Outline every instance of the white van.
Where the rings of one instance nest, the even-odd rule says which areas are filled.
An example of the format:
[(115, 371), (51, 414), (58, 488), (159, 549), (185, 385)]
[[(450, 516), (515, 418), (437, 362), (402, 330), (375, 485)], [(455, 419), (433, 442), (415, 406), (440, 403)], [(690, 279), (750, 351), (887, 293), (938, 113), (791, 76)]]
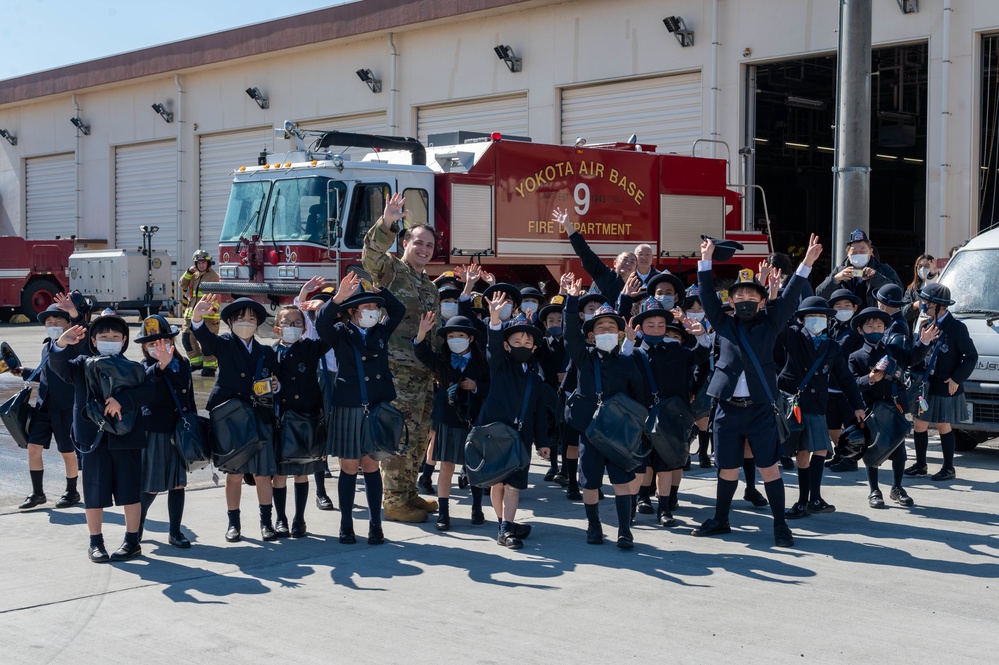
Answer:
[(968, 412), (966, 421), (955, 427), (958, 450), (970, 450), (981, 442), (999, 435), (999, 228), (972, 238), (948, 263), (940, 276), (939, 281), (950, 288), (955, 304), (949, 308), (954, 316), (965, 323), (979, 355), (977, 366), (964, 386), (966, 394)]

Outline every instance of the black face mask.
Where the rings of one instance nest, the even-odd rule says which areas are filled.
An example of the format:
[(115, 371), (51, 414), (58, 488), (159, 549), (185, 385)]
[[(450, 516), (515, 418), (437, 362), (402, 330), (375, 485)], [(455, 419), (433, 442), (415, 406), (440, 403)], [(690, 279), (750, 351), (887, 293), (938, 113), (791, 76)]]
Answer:
[(758, 312), (758, 302), (752, 301), (742, 301), (734, 304), (735, 315), (740, 321), (747, 322), (755, 318)]
[(533, 350), (526, 347), (511, 347), (510, 354), (514, 361), (520, 363), (527, 363), (533, 355)]
[(554, 338), (560, 338), (562, 335), (562, 328), (559, 326), (551, 326), (546, 329), (549, 335)]

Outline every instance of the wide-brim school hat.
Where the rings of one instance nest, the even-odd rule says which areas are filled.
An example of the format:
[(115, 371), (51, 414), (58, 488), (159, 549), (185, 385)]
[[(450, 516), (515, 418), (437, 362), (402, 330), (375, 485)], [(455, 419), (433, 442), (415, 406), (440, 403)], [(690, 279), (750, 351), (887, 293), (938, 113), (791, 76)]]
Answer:
[(267, 313), (265, 307), (260, 303), (248, 297), (241, 297), (229, 303), (221, 310), (220, 315), (221, 319), (228, 325), (231, 318), (236, 317), (243, 309), (251, 309), (257, 318), (258, 326), (264, 323), (267, 317)]
[(617, 323), (619, 331), (624, 332), (625, 328), (625, 320), (614, 310), (609, 305), (605, 304), (594, 314), (593, 318), (583, 323), (583, 333), (586, 334), (590, 333), (597, 322), (604, 319), (612, 319)]
[(889, 284), (880, 288), (875, 295), (876, 300), (889, 307), (901, 308), (905, 305), (904, 294), (901, 287), (895, 284)]
[(94, 331), (106, 324), (110, 323), (124, 336), (124, 340), (121, 353), (123, 353), (127, 350), (129, 342), (129, 329), (128, 325), (123, 318), (113, 313), (107, 314), (103, 314), (93, 319), (88, 328), (88, 339), (90, 350), (94, 353), (96, 353), (95, 335)]
[(453, 284), (449, 284), (442, 287), (438, 290), (439, 296), (439, 300), (450, 300), (448, 299), (459, 300), (463, 290), (456, 288)]
[(596, 302), (604, 305), (609, 303), (608, 299), (601, 294), (595, 292), (591, 293), (588, 293), (578, 298), (578, 308), (581, 312), (586, 306), (592, 302)]
[(180, 333), (179, 328), (168, 323), (165, 318), (159, 315), (152, 315), (143, 320), (142, 325), (142, 334), (135, 338), (136, 343), (142, 344), (175, 337)]
[(449, 319), (446, 324), (438, 329), (437, 333), (442, 339), (446, 339), (447, 334), (453, 332), (460, 332), (474, 336), (478, 335), (478, 331), (471, 320), (464, 316), (457, 315)]
[(534, 287), (525, 287), (520, 289), (521, 299), (528, 298), (536, 299), (541, 305), (547, 303), (547, 298), (542, 294), (540, 290)]
[(359, 291), (346, 299), (341, 303), (340, 308), (341, 313), (349, 308), (356, 307), (368, 303), (374, 303), (380, 307), (384, 306), (384, 298), (373, 292), (365, 291)]
[(460, 283), (453, 271), (446, 271), (432, 281), (438, 289), (444, 288), (453, 284), (458, 284)]
[(936, 304), (944, 306), (950, 306), (956, 303), (951, 297), (951, 290), (946, 286), (937, 282), (933, 282), (924, 285), (918, 294), (920, 299)]
[(701, 240), (709, 240), (713, 242), (715, 246), (712, 258), (713, 261), (723, 262), (731, 259), (734, 255), (736, 251), (744, 251), (744, 246), (740, 243), (733, 240), (726, 240), (714, 238), (706, 235), (701, 235)]
[(882, 321), (886, 328), (891, 324), (891, 315), (876, 307), (868, 307), (861, 311), (851, 319), (851, 328), (858, 331), (868, 320), (875, 319)]
[(843, 300), (845, 300), (856, 306), (862, 305), (862, 300), (852, 292), (846, 289), (838, 289), (832, 293), (828, 300), (828, 304), (831, 306), (836, 302)]
[(654, 317), (663, 317), (668, 325), (674, 322), (673, 314), (663, 306), (659, 301), (654, 298), (650, 298), (643, 304), (640, 312), (632, 318), (632, 325), (637, 326), (641, 325), (645, 320)]
[(564, 309), (564, 299), (562, 295), (555, 295), (552, 299), (550, 303), (540, 308), (538, 315), (538, 320), (543, 322), (548, 315), (553, 312), (561, 313)]
[(744, 269), (739, 271), (737, 279), (728, 289), (729, 298), (740, 288), (748, 286), (753, 288), (758, 291), (762, 298), (766, 299), (769, 294), (767, 289), (755, 279), (753, 271), (749, 269)]
[(508, 322), (503, 328), (503, 332), (504, 340), (508, 339), (510, 335), (520, 332), (527, 333), (531, 335), (535, 346), (541, 345), (543, 338), (542, 332), (523, 315), (519, 315)]
[(811, 296), (802, 300), (797, 310), (795, 311), (794, 316), (799, 319), (809, 315), (822, 315), (828, 317), (835, 317), (835, 310), (829, 307), (829, 303), (823, 298), (819, 296)]
[(686, 285), (677, 277), (670, 273), (660, 273), (649, 280), (646, 286), (646, 290), (650, 296), (654, 296), (658, 285), (664, 282), (673, 285), (675, 296), (678, 301), (684, 297), (686, 289)]
[(67, 322), (71, 322), (71, 318), (69, 314), (63, 310), (59, 309), (57, 305), (53, 304), (37, 314), (36, 319), (39, 324), (44, 324), (45, 319), (54, 316), (65, 319)]
[(521, 303), (522, 299), (520, 290), (513, 285), (508, 283), (497, 283), (487, 288), (483, 293), (483, 298), (487, 301), (491, 301), (493, 294), (500, 292), (506, 295), (513, 302), (514, 306), (519, 307)]

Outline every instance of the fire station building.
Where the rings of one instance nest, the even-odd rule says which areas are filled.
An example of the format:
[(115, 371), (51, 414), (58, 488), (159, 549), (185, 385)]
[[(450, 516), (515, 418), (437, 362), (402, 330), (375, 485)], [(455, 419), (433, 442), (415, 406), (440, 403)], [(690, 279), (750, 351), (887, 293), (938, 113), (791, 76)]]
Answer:
[[(234, 169), (257, 163), (258, 153), (293, 149), (273, 129), (289, 119), (303, 128), (412, 136), (424, 141), (439, 131), (465, 130), (523, 136), (546, 143), (625, 141), (632, 134), (661, 151), (728, 158), (730, 183), (761, 185), (766, 194), (776, 249), (793, 253), (815, 231), (828, 239), (832, 225), (834, 134), (839, 2), (828, 0), (366, 0), (0, 81), (0, 232), (35, 239), (76, 236), (81, 247), (139, 248), (142, 224), (159, 226), (153, 248), (167, 250), (181, 272), (198, 246), (215, 253)], [(936, 256), (999, 221), (999, 3), (994, 0), (874, 0), (871, 93), (871, 234), (883, 257), (905, 278), (923, 249)], [(759, 195), (746, 200), (745, 228), (765, 228), (764, 211)]]

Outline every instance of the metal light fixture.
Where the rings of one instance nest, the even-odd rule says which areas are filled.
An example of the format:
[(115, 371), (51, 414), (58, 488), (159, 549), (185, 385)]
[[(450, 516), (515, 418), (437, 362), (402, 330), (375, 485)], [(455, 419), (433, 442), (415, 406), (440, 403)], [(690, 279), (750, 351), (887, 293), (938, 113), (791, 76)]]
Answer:
[(494, 46), (494, 51), (499, 59), (505, 62), (505, 63), (511, 72), (522, 72), (522, 59), (516, 56), (511, 46), (507, 45), (500, 45), (495, 47)]
[(84, 123), (78, 116), (75, 116), (69, 120), (83, 135), (90, 135), (90, 126)]
[(792, 96), (788, 96), (786, 99), (786, 105), (791, 107), (815, 110), (822, 110), (826, 108), (825, 102), (821, 100)]
[(909, 14), (918, 13), (919, 10), (918, 5), (918, 0), (897, 0), (898, 5), (903, 14)]
[(259, 89), (255, 87), (246, 88), (246, 94), (258, 105), (260, 109), (269, 109), (269, 101), (267, 97), (263, 95)]
[(587, 140), (583, 137), (577, 137), (574, 144), (574, 147), (577, 148), (583, 147), (586, 144)]
[(355, 72), (356, 74), (361, 81), (368, 85), (373, 93), (380, 93), (382, 88), (382, 84), (381, 80), (376, 78), (370, 69), (360, 69)]
[(166, 109), (161, 103), (155, 103), (150, 107), (163, 118), (166, 123), (172, 123), (174, 118), (174, 114)]
[(17, 146), (17, 137), (9, 132), (8, 130), (4, 129), (0, 129), (0, 136), (7, 140), (12, 146)]
[(678, 16), (670, 16), (663, 19), (663, 22), (668, 31), (673, 34), (682, 47), (692, 46), (694, 43), (694, 32), (686, 27), (684, 20)]

